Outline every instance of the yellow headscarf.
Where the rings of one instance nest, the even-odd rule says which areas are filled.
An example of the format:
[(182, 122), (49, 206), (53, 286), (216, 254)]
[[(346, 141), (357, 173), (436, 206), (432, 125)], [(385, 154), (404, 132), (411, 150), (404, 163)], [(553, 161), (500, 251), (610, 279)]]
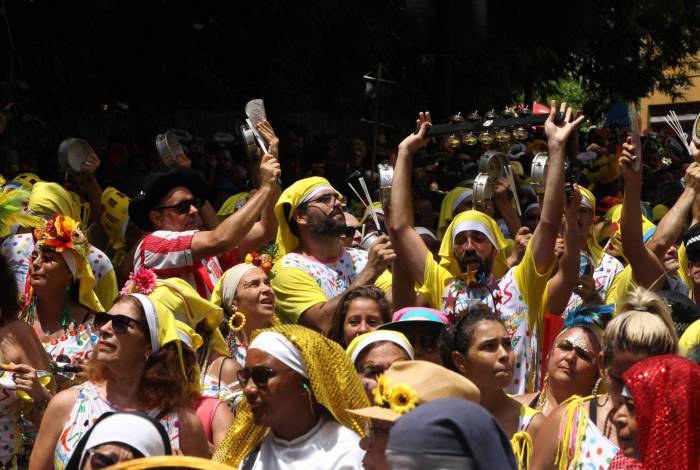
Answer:
[(239, 204), (241, 202), (245, 203), (246, 199), (250, 193), (248, 192), (242, 192), (234, 195), (228, 198), (222, 205), (216, 215), (221, 219), (222, 219), (231, 214), (235, 213), (237, 209), (241, 207)]
[(30, 173), (21, 173), (14, 177), (8, 185), (15, 186), (18, 190), (20, 186), (25, 189), (31, 191), (33, 187), (37, 182), (41, 182), (41, 180), (36, 174)]
[[(384, 216), (384, 211), (381, 202), (373, 202), (372, 205), (367, 207), (364, 212), (362, 217), (359, 222), (363, 225), (368, 219), (370, 220), (372, 219), (371, 212), (373, 212), (377, 215), (381, 215)], [(371, 226), (374, 226), (373, 221)]]
[(228, 352), (225, 341), (218, 327), (223, 315), (223, 309), (200, 296), (194, 288), (185, 280), (178, 278), (163, 279), (156, 280), (156, 286), (149, 295), (152, 300), (160, 302), (172, 312), (176, 319), (185, 323), (196, 329), (201, 322), (206, 326), (207, 330), (212, 332), (210, 343), (211, 348), (221, 354), (228, 355)]
[(89, 222), (89, 205), (82, 203), (79, 196), (72, 192), (67, 190), (57, 183), (37, 182), (34, 186), (30, 195), (28, 208), (31, 213), (46, 217), (50, 217), (57, 213), (67, 216), (76, 221), (81, 221), (85, 228)]
[(109, 241), (114, 251), (122, 250), (126, 245), (125, 235), (129, 219), (128, 208), (130, 199), (124, 194), (113, 187), (107, 187), (102, 194), (101, 200), (104, 210), (100, 217), (100, 221), (109, 239)]
[(278, 225), (278, 230), (276, 242), (278, 249), (278, 257), (280, 258), (286, 254), (296, 249), (299, 244), (299, 240), (291, 231), (289, 227), (289, 223), (295, 215), (296, 209), (305, 196), (311, 191), (320, 186), (331, 186), (327, 179), (320, 177), (311, 177), (297, 181), (282, 192), (275, 206), (274, 210)]
[[(596, 266), (599, 266), (604, 256), (604, 249), (598, 244), (597, 239), (595, 224), (592, 222), (589, 228), (586, 240), (587, 247), (594, 260), (595, 260)], [(590, 208), (593, 216), (595, 215), (596, 205), (596, 199), (592, 192), (582, 186), (577, 186), (582, 196), (581, 206)]]
[(26, 214), (23, 210), (29, 198), (29, 192), (17, 189), (4, 192), (0, 192), (0, 239), (10, 235), (14, 226), (33, 227), (38, 227), (44, 223), (40, 218)]
[(454, 245), (453, 241), (455, 228), (460, 224), (464, 222), (475, 222), (479, 224), (484, 232), (494, 245), (498, 251), (493, 261), (492, 272), (495, 278), (499, 279), (507, 272), (508, 268), (506, 261), (506, 253), (507, 243), (498, 225), (493, 218), (479, 211), (474, 210), (471, 210), (460, 213), (455, 217), (447, 228), (441, 244), (439, 252), (440, 260), (440, 265), (447, 269), (456, 277), (463, 275), (458, 261), (454, 258), (453, 251)]
[[(252, 334), (251, 343), (259, 333), (266, 331), (276, 332), (282, 335), (298, 349), (302, 356), (305, 369), (308, 373), (313, 398), (328, 411), (337, 422), (362, 436), (364, 419), (350, 413), (346, 410), (362, 408), (370, 406), (368, 399), (356, 371), (340, 345), (314, 331), (299, 325), (281, 325), (269, 329), (257, 330)], [(255, 424), (248, 402), (244, 399), (238, 406), (234, 422), (223, 441), (217, 449), (212, 459), (216, 462), (238, 467), (244, 458), (258, 445), (270, 429)]]
[(452, 219), (456, 205), (460, 203), (454, 204), (460, 198), (465, 199), (470, 196), (473, 191), (471, 189), (464, 187), (456, 187), (446, 194), (442, 201), (439, 215), (437, 237), (440, 241), (444, 237), (445, 231), (447, 227)]
[[(618, 204), (610, 209), (606, 215), (606, 219), (610, 216), (610, 234), (609, 243), (620, 253), (624, 256), (622, 245), (621, 225), (620, 222), (622, 210), (622, 204)], [(642, 214), (642, 227), (643, 241), (645, 244), (649, 240), (656, 230), (656, 226)]]
[(94, 275), (87, 259), (89, 248), (86, 238), (81, 229), (80, 223), (67, 216), (58, 215), (47, 223), (45, 227), (35, 230), (34, 236), (36, 240), (36, 247), (44, 246), (62, 254), (66, 251), (73, 253), (72, 262), (66, 261), (72, 274), (79, 284), (79, 303), (94, 312), (100, 312), (104, 310), (94, 291), (95, 281)]

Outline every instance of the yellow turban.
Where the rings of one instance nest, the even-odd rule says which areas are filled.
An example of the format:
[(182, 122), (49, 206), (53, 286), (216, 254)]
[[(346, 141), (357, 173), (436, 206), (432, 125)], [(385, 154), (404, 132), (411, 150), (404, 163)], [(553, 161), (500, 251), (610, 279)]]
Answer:
[[(610, 235), (609, 242), (616, 250), (624, 255), (622, 245), (621, 226), (620, 222), (622, 210), (622, 205), (618, 204), (610, 209), (606, 215), (606, 219), (610, 216)], [(656, 230), (656, 226), (643, 215), (642, 216), (642, 226), (643, 242), (646, 244)]]
[(236, 212), (245, 202), (250, 193), (248, 192), (242, 192), (234, 195), (228, 198), (222, 205), (216, 215), (221, 219), (225, 218), (227, 216)]
[(89, 206), (86, 208), (77, 194), (67, 190), (57, 183), (39, 182), (34, 185), (30, 196), (28, 208), (31, 213), (42, 216), (50, 217), (57, 213), (67, 216), (76, 221), (81, 221), (85, 228), (89, 220)]
[[(597, 239), (595, 224), (591, 222), (586, 239), (587, 247), (594, 260), (595, 260), (596, 266), (599, 266), (604, 255), (604, 249), (598, 244)], [(577, 186), (582, 196), (580, 206), (590, 208), (593, 217), (595, 215), (596, 205), (596, 199), (592, 192), (582, 186)]]
[(458, 214), (452, 221), (446, 230), (439, 250), (440, 264), (451, 272), (453, 276), (457, 277), (463, 274), (459, 263), (453, 255), (455, 230), (460, 226), (464, 227), (465, 223), (472, 226), (467, 230), (475, 230), (479, 231), (488, 237), (491, 242), (498, 251), (493, 261), (492, 268), (492, 273), (497, 279), (502, 277), (508, 271), (508, 266), (506, 262), (506, 253), (507, 243), (498, 225), (493, 218), (479, 211), (474, 210), (470, 210)]
[(276, 242), (278, 249), (278, 257), (281, 257), (297, 248), (299, 244), (299, 240), (290, 230), (289, 223), (295, 215), (296, 209), (306, 195), (315, 189), (324, 186), (332, 187), (326, 178), (319, 177), (311, 177), (297, 181), (288, 188), (283, 191), (276, 204), (274, 210), (278, 225), (278, 230)]
[(160, 279), (156, 281), (156, 286), (148, 296), (155, 302), (159, 302), (172, 312), (176, 319), (185, 323), (196, 329), (200, 323), (204, 324), (207, 330), (213, 332), (210, 342), (211, 348), (222, 354), (228, 354), (226, 344), (218, 328), (223, 315), (222, 308), (201, 297), (193, 287), (185, 280), (178, 278), (170, 278), (164, 280)]
[(445, 233), (445, 231), (451, 220), (457, 206), (466, 199), (471, 197), (473, 192), (471, 189), (463, 187), (456, 187), (447, 193), (443, 199), (441, 205), (438, 222), (438, 229), (437, 233), (438, 239), (442, 239)]

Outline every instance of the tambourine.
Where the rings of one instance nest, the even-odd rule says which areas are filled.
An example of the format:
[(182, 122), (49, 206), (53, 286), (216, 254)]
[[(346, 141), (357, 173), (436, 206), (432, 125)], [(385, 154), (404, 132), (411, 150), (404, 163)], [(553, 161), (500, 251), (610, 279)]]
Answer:
[(248, 124), (249, 123), (245, 122), (240, 125), (239, 130), (244, 149), (249, 159), (255, 159), (257, 145), (254, 133)]
[(156, 147), (159, 155), (164, 164), (168, 167), (172, 167), (175, 166), (175, 157), (178, 155), (184, 155), (184, 150), (175, 134), (170, 131), (166, 131), (165, 133), (157, 135), (155, 141)]
[(503, 153), (495, 151), (487, 151), (480, 157), (478, 165), (479, 174), (480, 173), (488, 174), (491, 179), (495, 179), (504, 174), (504, 169), (506, 165), (509, 165), (508, 159)]
[(376, 241), (377, 239), (383, 235), (383, 233), (375, 231), (365, 234), (360, 243), (360, 248), (368, 252), (371, 247)]
[(692, 139), (696, 146), (700, 147), (700, 113), (699, 113), (694, 122), (692, 130)]
[(380, 192), (380, 200), (384, 208), (390, 207), (390, 199), (391, 187), (393, 180), (394, 168), (387, 164), (377, 164), (378, 171)]
[(475, 209), (476, 209), (488, 214), (492, 213), (493, 179), (486, 173), (479, 173), (474, 180), (473, 189), (473, 202)]
[(536, 154), (531, 163), (531, 184), (534, 190), (538, 194), (544, 194), (546, 177), (549, 165), (548, 160), (548, 154), (543, 152)]

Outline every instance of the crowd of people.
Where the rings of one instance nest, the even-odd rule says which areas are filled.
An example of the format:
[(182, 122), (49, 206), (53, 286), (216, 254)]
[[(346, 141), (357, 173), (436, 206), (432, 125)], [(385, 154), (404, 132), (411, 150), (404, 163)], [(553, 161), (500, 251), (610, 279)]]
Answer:
[[(114, 147), (90, 152), (79, 167), (52, 181), (28, 172), (0, 176), (0, 421), (0, 469), (97, 469), (146, 457), (170, 467), (186, 466), (186, 457), (209, 459), (211, 468), (272, 469), (700, 469), (700, 365), (700, 150), (691, 142), (691, 154), (669, 133), (644, 132), (640, 149), (622, 129), (578, 129), (585, 117), (553, 101), (545, 125), (529, 128), (527, 140), (469, 144), (452, 136), (427, 137), (432, 121), (429, 113), (419, 113), (415, 130), (381, 157), (394, 168), (390, 185), (373, 178), (364, 141), (352, 140), (352, 158), (317, 159), (305, 175), (283, 152), (295, 153), (295, 142), (282, 142), (266, 120), (255, 126), (266, 148), (244, 158), (226, 144), (212, 149), (180, 134), (183, 152), (133, 179), (127, 167), (115, 173)], [(496, 154), (502, 167), (482, 188), (483, 159)], [(537, 168), (543, 154), (547, 156), (545, 173)]]

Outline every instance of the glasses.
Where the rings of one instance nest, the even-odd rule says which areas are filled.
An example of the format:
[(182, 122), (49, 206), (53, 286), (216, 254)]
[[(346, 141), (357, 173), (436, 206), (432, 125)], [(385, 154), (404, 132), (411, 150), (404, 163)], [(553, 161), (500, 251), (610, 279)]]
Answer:
[(198, 209), (202, 207), (203, 203), (199, 198), (190, 199), (181, 201), (174, 205), (157, 207), (152, 210), (160, 211), (168, 209), (173, 209), (180, 214), (185, 214), (189, 213), (191, 205)]
[(119, 463), (119, 459), (117, 455), (113, 453), (105, 453), (99, 452), (91, 448), (87, 453), (90, 460), (91, 468), (96, 470), (106, 468), (113, 465)]
[(344, 235), (346, 237), (354, 237), (355, 233), (360, 230), (360, 226), (347, 226), (345, 230)]
[(417, 334), (408, 332), (410, 333), (404, 333), (409, 341), (409, 343), (415, 347), (420, 346), (429, 353), (432, 353), (436, 351), (439, 334)]
[(563, 339), (557, 344), (557, 348), (561, 350), (566, 352), (575, 351), (576, 356), (588, 363), (595, 363), (595, 357), (593, 354), (579, 346), (574, 345), (573, 343), (566, 339)]
[(122, 334), (126, 333), (130, 324), (133, 323), (139, 327), (143, 327), (143, 323), (125, 315), (115, 314), (114, 315), (104, 312), (99, 312), (94, 314), (94, 321), (93, 321), (95, 328), (99, 329), (111, 321), (113, 331), (118, 334)]
[(243, 368), (237, 372), (237, 376), (240, 386), (244, 387), (251, 378), (257, 387), (266, 387), (270, 378), (276, 376), (277, 372), (271, 368), (263, 366), (257, 366), (250, 368)]
[(338, 194), (335, 193), (332, 193), (328, 194), (322, 195), (315, 199), (308, 202), (309, 204), (314, 203), (319, 203), (324, 204), (329, 206), (333, 204), (335, 202), (340, 200)]

